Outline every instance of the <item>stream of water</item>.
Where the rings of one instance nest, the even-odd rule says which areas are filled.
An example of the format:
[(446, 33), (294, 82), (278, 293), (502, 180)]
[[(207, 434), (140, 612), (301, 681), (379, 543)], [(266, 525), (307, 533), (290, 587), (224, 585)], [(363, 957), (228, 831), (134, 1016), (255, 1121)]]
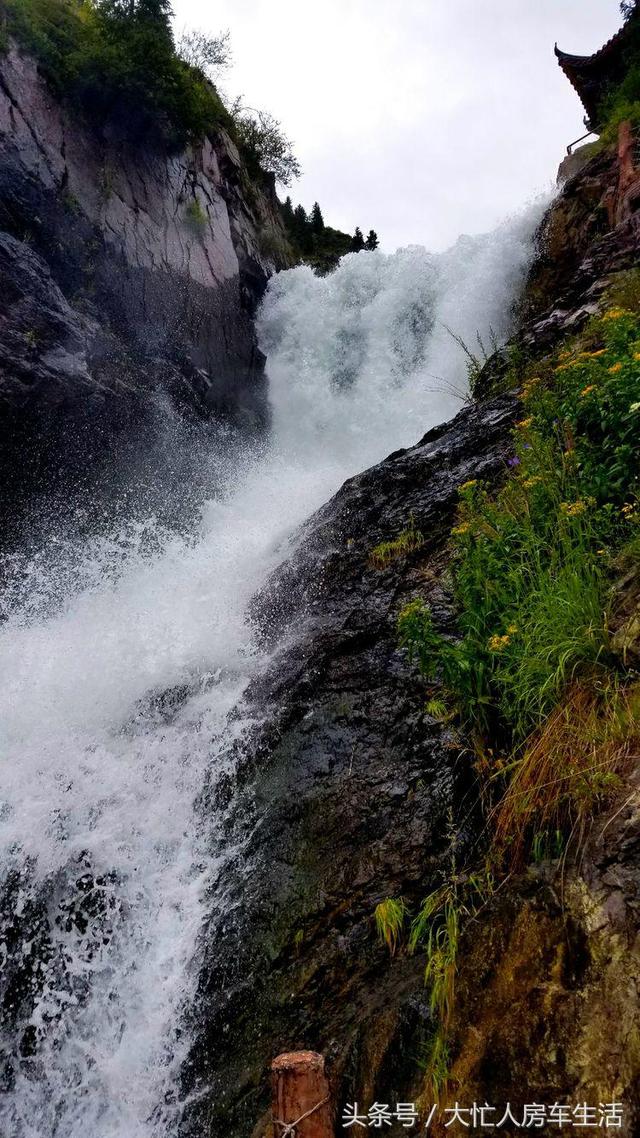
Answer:
[(466, 383), (465, 356), (451, 331), (473, 346), (508, 333), (513, 303), (529, 263), (542, 202), (488, 237), (461, 239), (449, 253), (435, 256), (416, 246), (387, 257), (379, 252), (349, 255), (334, 274), (321, 280), (303, 266), (273, 278), (259, 316), (259, 333), (267, 358), (274, 426), (262, 448), (239, 446), (216, 469), (215, 489), (198, 504), (197, 521), (186, 534), (138, 512), (105, 532), (81, 539), (65, 528), (51, 534), (45, 546), (13, 561), (0, 633), (0, 864), (2, 876), (0, 946), (5, 1011), (1, 1036), (0, 1133), (6, 1138), (170, 1138), (178, 1118), (173, 1090), (189, 1041), (176, 1030), (197, 984), (196, 952), (205, 899), (215, 892), (219, 867), (208, 853), (195, 803), (204, 782), (225, 766), (229, 732), (242, 730), (242, 716), (227, 720), (255, 671), (266, 663), (253, 643), (247, 612), (251, 597), (285, 556), (299, 523), (331, 496), (345, 478), (416, 440), (432, 425), (455, 413)]

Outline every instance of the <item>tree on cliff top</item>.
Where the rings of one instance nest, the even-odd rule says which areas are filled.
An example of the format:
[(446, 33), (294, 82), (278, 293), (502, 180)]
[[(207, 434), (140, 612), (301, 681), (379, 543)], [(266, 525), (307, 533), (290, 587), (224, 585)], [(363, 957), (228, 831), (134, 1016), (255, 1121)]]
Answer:
[(333, 228), (325, 223), (319, 203), (315, 202), (309, 216), (301, 203), (294, 208), (289, 195), (280, 205), (281, 215), (292, 251), (296, 258), (313, 267), (315, 271), (322, 274), (330, 272), (336, 268), (341, 258), (354, 250), (354, 242), (358, 249), (375, 249), (378, 244), (377, 234), (371, 229), (366, 242), (359, 227), (354, 236)]
[(230, 41), (230, 34), (228, 30), (216, 36), (209, 36), (204, 32), (196, 29), (183, 31), (176, 45), (177, 54), (187, 65), (200, 71), (214, 82), (219, 73), (229, 67), (232, 55)]
[(294, 212), (291, 196), (289, 194), (281, 205), (282, 218), (287, 229), (291, 229), (293, 224)]
[(236, 107), (235, 125), (240, 144), (254, 169), (258, 168), (273, 174), (278, 182), (288, 187), (301, 173), (301, 167), (293, 151), (292, 145), (283, 130), (279, 121), (267, 112)]
[(325, 228), (323, 216), (318, 202), (316, 201), (313, 206), (310, 219), (312, 231), (316, 234), (321, 234)]
[(96, 7), (111, 15), (119, 15), (128, 19), (140, 17), (160, 21), (167, 24), (173, 14), (170, 0), (96, 0)]
[(98, 126), (108, 122), (127, 140), (180, 148), (190, 139), (203, 136), (215, 123), (230, 124), (230, 118), (212, 84), (176, 55), (171, 24), (171, 4), (166, 0), (36, 0), (3, 0), (7, 31), (25, 45), (37, 59), (45, 77), (58, 96), (70, 101)]
[(357, 226), (351, 241), (351, 247), (352, 251), (357, 252), (363, 250), (365, 247), (365, 241), (361, 229)]
[(300, 174), (300, 166), (280, 123), (267, 112), (227, 108), (212, 81), (214, 73), (228, 65), (230, 58), (229, 32), (212, 37), (198, 31), (184, 33), (176, 48), (172, 28), (171, 0), (0, 0), (0, 12), (5, 15), (7, 35), (14, 36), (34, 55), (44, 76), (59, 98), (69, 101), (98, 128), (107, 125), (123, 142), (178, 150), (222, 125), (241, 147), (250, 173), (259, 180), (264, 171), (271, 173), (285, 186)]

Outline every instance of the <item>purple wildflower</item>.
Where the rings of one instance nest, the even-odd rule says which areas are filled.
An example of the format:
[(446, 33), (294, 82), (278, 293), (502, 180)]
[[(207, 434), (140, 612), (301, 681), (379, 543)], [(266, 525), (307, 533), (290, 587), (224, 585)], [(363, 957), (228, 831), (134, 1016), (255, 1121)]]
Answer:
[(520, 465), (520, 459), (516, 456), (515, 456), (507, 460), (507, 466), (514, 467)]

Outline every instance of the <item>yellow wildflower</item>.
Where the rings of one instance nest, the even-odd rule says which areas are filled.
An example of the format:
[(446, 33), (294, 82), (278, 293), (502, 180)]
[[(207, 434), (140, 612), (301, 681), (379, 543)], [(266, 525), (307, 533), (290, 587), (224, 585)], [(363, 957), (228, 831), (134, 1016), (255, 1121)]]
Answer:
[(639, 361), (640, 361), (640, 352), (635, 352), (634, 355), (634, 360)]
[(533, 417), (528, 417), (516, 423), (516, 428), (524, 430), (530, 428), (533, 422)]
[(525, 398), (538, 386), (540, 385), (541, 381), (540, 377), (533, 377), (524, 383), (522, 389), (522, 393)]
[(618, 362), (612, 366), (608, 369), (609, 373), (614, 374), (619, 373), (622, 369), (623, 366), (621, 362)]
[(508, 626), (507, 631), (510, 635), (512, 635), (518, 632), (518, 627), (516, 624), (512, 624)]
[(596, 385), (590, 384), (585, 387), (581, 392), (581, 397), (585, 397), (593, 391), (594, 391)]
[(477, 485), (477, 479), (473, 479), (467, 481), (459, 487), (459, 491), (462, 492), (471, 489)]
[(572, 503), (562, 503), (560, 508), (563, 515), (570, 517), (573, 517), (581, 515), (585, 513), (587, 508), (587, 503), (579, 500)]
[(452, 529), (452, 534), (457, 535), (463, 535), (469, 532), (470, 528), (470, 523), (464, 522), (457, 526)]
[(625, 315), (624, 309), (618, 308), (613, 308), (604, 313), (602, 320), (609, 321), (616, 320), (620, 318)]
[(495, 635), (490, 638), (488, 642), (488, 647), (491, 652), (501, 652), (510, 642), (510, 636), (508, 635)]
[(523, 485), (524, 488), (529, 489), (538, 484), (542, 482), (542, 477), (538, 475), (534, 475), (524, 480)]
[(585, 353), (588, 357), (592, 358), (596, 358), (600, 357), (606, 353), (607, 349), (604, 348), (590, 353)]

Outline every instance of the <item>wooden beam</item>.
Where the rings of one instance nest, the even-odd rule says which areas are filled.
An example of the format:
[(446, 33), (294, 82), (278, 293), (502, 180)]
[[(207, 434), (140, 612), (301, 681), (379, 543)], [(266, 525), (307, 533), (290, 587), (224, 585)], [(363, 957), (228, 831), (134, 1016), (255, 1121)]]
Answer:
[(272, 1062), (272, 1102), (274, 1138), (334, 1138), (332, 1114), (328, 1081), (325, 1072), (324, 1058), (318, 1053), (306, 1051), (281, 1054)]

